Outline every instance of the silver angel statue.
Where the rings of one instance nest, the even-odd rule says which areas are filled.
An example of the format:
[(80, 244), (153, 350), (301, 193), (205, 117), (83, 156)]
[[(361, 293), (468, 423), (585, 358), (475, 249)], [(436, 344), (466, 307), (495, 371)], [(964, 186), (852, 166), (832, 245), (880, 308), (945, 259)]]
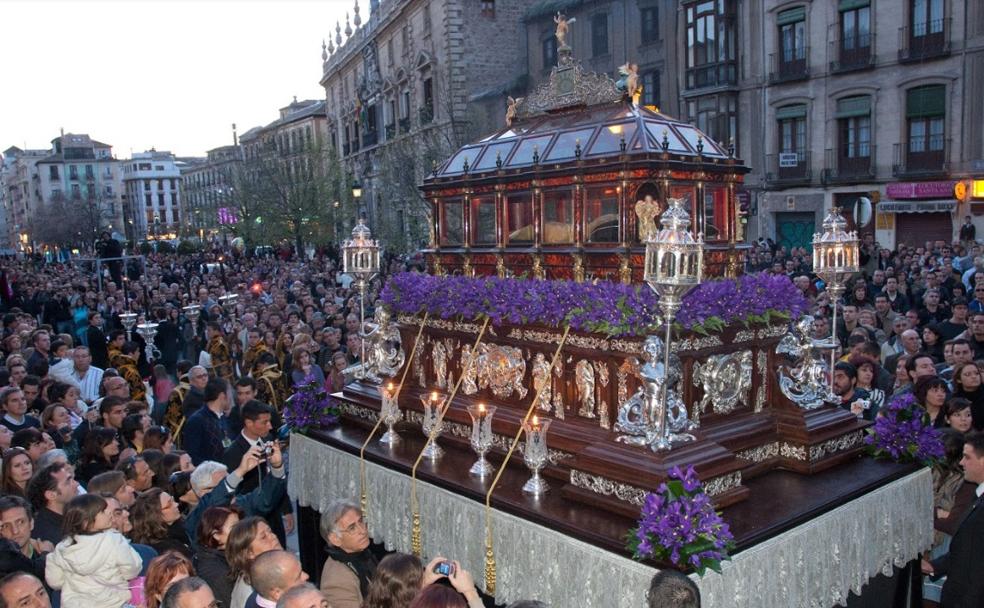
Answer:
[(657, 336), (649, 336), (644, 343), (642, 355), (645, 361), (639, 368), (638, 375), (643, 386), (619, 408), (615, 430), (619, 434), (617, 441), (634, 445), (648, 446), (655, 451), (666, 435), (662, 426), (662, 393), (664, 381), (666, 385), (666, 399), (668, 404), (666, 422), (670, 442), (693, 440), (693, 436), (685, 433), (694, 427), (688, 418), (687, 408), (679, 394), (674, 388), (681, 378), (681, 364), (678, 357), (671, 355), (669, 371), (665, 369), (663, 361), (663, 340)]
[(403, 366), (405, 361), (405, 355), (399, 330), (391, 321), (390, 313), (383, 307), (378, 307), (375, 313), (374, 322), (366, 322), (367, 357), (366, 370), (367, 378), (375, 382), (380, 382), (380, 376), (387, 377), (394, 377)]
[(782, 338), (776, 348), (777, 355), (786, 355), (796, 360), (794, 367), (782, 366), (778, 369), (778, 379), (780, 390), (789, 400), (805, 409), (816, 409), (831, 399), (829, 387), (829, 368), (821, 352), (833, 347), (829, 340), (817, 340), (812, 337), (813, 316), (805, 315), (793, 327), (791, 331)]

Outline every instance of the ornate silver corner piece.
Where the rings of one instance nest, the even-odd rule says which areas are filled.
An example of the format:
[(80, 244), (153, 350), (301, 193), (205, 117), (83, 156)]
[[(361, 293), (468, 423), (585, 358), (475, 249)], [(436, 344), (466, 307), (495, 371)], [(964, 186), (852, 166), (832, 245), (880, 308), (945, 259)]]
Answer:
[(782, 338), (776, 348), (776, 354), (789, 356), (797, 360), (793, 368), (779, 367), (779, 384), (781, 392), (791, 401), (806, 410), (816, 409), (835, 398), (830, 392), (827, 380), (828, 367), (822, 358), (819, 351), (832, 348), (832, 344), (828, 341), (815, 340), (812, 336), (813, 317), (807, 315), (802, 317), (795, 325), (792, 330)]
[(713, 413), (726, 414), (736, 409), (740, 404), (749, 405), (749, 394), (752, 383), (752, 350), (744, 350), (726, 354), (709, 356), (704, 362), (696, 362), (693, 368), (692, 379), (693, 385), (703, 389), (703, 396), (699, 404), (694, 406), (692, 414), (694, 422), (698, 424), (700, 414), (706, 411), (707, 405), (711, 405)]

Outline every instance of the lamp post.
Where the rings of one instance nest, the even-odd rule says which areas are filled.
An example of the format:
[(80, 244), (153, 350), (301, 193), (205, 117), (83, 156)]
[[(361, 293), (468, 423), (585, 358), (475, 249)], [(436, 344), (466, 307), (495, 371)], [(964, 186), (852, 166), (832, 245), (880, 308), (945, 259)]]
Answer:
[(366, 214), (364, 209), (362, 207), (361, 200), (363, 193), (362, 185), (358, 178), (354, 177), (352, 185), (352, 194), (355, 205), (356, 212), (361, 218), (365, 218)]
[(380, 249), (378, 241), (372, 239), (371, 231), (365, 224), (365, 219), (360, 217), (352, 233), (352, 238), (344, 242), (342, 246), (343, 256), (343, 272), (354, 277), (360, 293), (360, 338), (361, 345), (360, 368), (357, 378), (362, 379), (366, 378), (365, 367), (365, 309), (364, 302), (367, 283), (380, 271)]
[(851, 276), (859, 271), (859, 242), (856, 231), (846, 232), (847, 222), (841, 214), (841, 207), (833, 207), (822, 223), (823, 233), (815, 233), (813, 239), (813, 266), (815, 274), (824, 281), (831, 295), (832, 317), (831, 351), (830, 358), (830, 393), (827, 399), (835, 401), (833, 378), (836, 359), (837, 333), (837, 302), (845, 290), (845, 283)]
[[(703, 266), (703, 238), (700, 234), (695, 240), (689, 231), (690, 215), (683, 207), (684, 199), (671, 199), (667, 209), (662, 215), (660, 221), (663, 228), (646, 240), (644, 280), (659, 297), (659, 305), (663, 312), (665, 327), (665, 342), (663, 346), (664, 363), (664, 377), (658, 400), (650, 400), (647, 404), (647, 417), (650, 423), (656, 422), (656, 436), (650, 446), (654, 451), (670, 449), (673, 442), (693, 439), (688, 435), (677, 435), (671, 432), (668, 424), (669, 410), (668, 390), (673, 319), (681, 306), (683, 296), (701, 282)], [(658, 406), (658, 412), (653, 409)]]

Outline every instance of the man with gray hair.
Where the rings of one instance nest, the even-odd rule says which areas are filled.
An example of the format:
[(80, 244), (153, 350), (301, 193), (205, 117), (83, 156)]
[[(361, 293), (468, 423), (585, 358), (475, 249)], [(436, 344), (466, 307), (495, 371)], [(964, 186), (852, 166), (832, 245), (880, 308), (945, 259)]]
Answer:
[(190, 387), (186, 394), (182, 403), (182, 412), (185, 420), (205, 405), (205, 388), (208, 382), (209, 378), (208, 370), (203, 366), (197, 365), (190, 368), (188, 375), (188, 380)]
[(380, 559), (385, 555), (385, 548), (372, 542), (361, 509), (356, 501), (349, 499), (338, 499), (329, 504), (328, 508), (322, 513), (319, 526), (321, 535), (327, 543), (327, 558), (321, 575), (320, 586), (333, 608), (359, 608), (368, 591), (369, 584), (373, 577)]
[(171, 585), (164, 594), (160, 606), (164, 608), (212, 608), (217, 604), (214, 595), (210, 587), (203, 579), (196, 577), (190, 577), (178, 581)]
[(283, 550), (272, 550), (261, 554), (251, 563), (249, 575), (254, 592), (245, 604), (246, 608), (273, 608), (285, 592), (293, 586), (308, 581), (308, 576), (303, 571), (300, 563), (296, 556)]
[(276, 608), (330, 608), (330, 605), (326, 597), (312, 583), (306, 582), (301, 584), (293, 586), (284, 593), (277, 602)]
[(647, 594), (647, 607), (652, 608), (700, 608), (701, 602), (699, 588), (689, 577), (675, 570), (666, 569), (658, 572), (652, 578), (650, 588)]
[(273, 442), (271, 452), (267, 459), (270, 466), (270, 473), (257, 488), (248, 493), (236, 495), (236, 491), (244, 476), (260, 464), (262, 455), (260, 446), (252, 446), (243, 456), (238, 467), (230, 473), (224, 464), (213, 461), (205, 461), (198, 465), (192, 473), (190, 479), (193, 492), (199, 497), (199, 502), (186, 517), (185, 526), (190, 538), (197, 539), (197, 528), (202, 515), (210, 506), (225, 506), (235, 502), (249, 517), (254, 515), (262, 517), (276, 509), (286, 493), (286, 471), (278, 442)]

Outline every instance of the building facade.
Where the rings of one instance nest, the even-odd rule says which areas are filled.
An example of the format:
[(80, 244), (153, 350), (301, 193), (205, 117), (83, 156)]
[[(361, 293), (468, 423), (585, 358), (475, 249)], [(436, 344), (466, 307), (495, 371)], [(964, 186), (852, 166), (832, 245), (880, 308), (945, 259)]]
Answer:
[(123, 181), (126, 193), (126, 207), (127, 237), (130, 241), (166, 239), (176, 238), (181, 226), (181, 176), (179, 167), (173, 154), (168, 151), (150, 151), (133, 154), (132, 158), (122, 161), (123, 172)]
[(3, 228), (0, 234), (3, 249), (14, 249), (20, 252), (25, 251), (30, 245), (29, 219), (42, 200), (38, 174), (36, 166), (38, 161), (48, 156), (50, 151), (46, 149), (24, 150), (17, 147), (11, 147), (3, 152), (2, 166), (0, 164), (0, 200), (3, 216)]
[(228, 206), (223, 204), (233, 190), (233, 177), (241, 161), (242, 151), (239, 145), (228, 145), (208, 150), (202, 162), (187, 162), (180, 167), (182, 183), (182, 199), (184, 207), (182, 214), (184, 235), (197, 235), (202, 241), (217, 234), (220, 227), (220, 219), (226, 218), (225, 211), (220, 217), (220, 210)]
[(503, 125), (507, 94), (520, 94), (526, 87), (526, 48), (520, 33), (523, 16), (530, 3), (523, 0), (384, 0), (370, 2), (370, 12), (364, 25), (356, 7), (353, 23), (345, 23), (344, 35), (340, 22), (325, 47), (321, 83), (325, 90), (330, 143), (350, 182), (362, 187), (356, 212), (366, 216), (374, 232), (393, 248), (412, 249), (427, 244), (429, 204), (421, 198), (418, 187), (434, 163), (442, 162), (458, 146)]
[[(749, 219), (749, 236), (773, 236), (785, 246), (805, 246), (820, 226), (825, 209), (838, 205), (861, 234), (872, 233), (882, 246), (921, 245), (928, 240), (953, 240), (964, 217), (984, 212), (955, 198), (954, 185), (983, 168), (982, 137), (984, 122), (979, 92), (984, 89), (984, 52), (980, 51), (984, 25), (984, 5), (967, 0), (829, 0), (818, 2), (764, 0), (740, 3), (723, 0), (716, 2), (683, 2), (678, 25), (687, 32), (683, 92), (689, 119), (711, 122), (711, 133), (736, 138), (738, 154), (755, 170), (746, 178), (746, 196), (753, 214)], [(701, 112), (702, 106), (712, 109), (706, 119)]]

